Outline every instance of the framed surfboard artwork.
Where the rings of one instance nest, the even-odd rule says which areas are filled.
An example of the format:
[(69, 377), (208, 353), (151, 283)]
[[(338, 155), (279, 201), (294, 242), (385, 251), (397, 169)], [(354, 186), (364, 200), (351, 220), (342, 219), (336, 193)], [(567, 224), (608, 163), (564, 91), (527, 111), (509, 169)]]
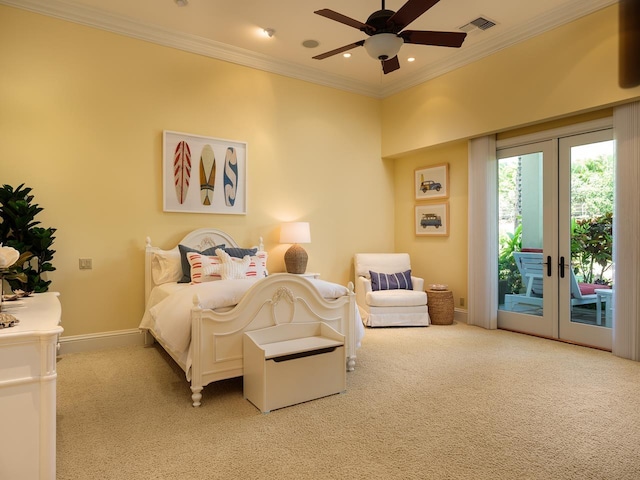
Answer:
[(229, 214), (246, 214), (247, 143), (165, 130), (163, 134), (163, 211), (170, 212)]

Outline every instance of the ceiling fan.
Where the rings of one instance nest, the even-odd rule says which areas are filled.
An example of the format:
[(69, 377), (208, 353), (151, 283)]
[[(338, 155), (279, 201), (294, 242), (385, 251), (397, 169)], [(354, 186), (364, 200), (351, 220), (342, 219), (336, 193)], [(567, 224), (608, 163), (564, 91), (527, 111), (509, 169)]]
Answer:
[(329, 9), (316, 10), (314, 13), (360, 30), (369, 36), (369, 38), (347, 45), (313, 57), (313, 59), (321, 60), (363, 45), (371, 57), (381, 61), (383, 72), (387, 74), (401, 68), (396, 54), (404, 43), (451, 47), (460, 48), (467, 34), (463, 32), (451, 32), (402, 30), (441, 0), (409, 0), (396, 12), (385, 9), (385, 0), (382, 0), (382, 8), (370, 15), (365, 23), (351, 18)]

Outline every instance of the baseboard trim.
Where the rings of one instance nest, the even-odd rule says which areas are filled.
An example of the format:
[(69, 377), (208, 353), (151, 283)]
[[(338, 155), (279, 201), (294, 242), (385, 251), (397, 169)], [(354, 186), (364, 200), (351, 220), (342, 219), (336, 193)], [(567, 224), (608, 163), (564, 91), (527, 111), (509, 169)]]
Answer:
[[(59, 355), (93, 351), (97, 350), (130, 346), (145, 346), (145, 337), (144, 333), (138, 329), (131, 329), (117, 331), (61, 337), (59, 341), (60, 345)], [(456, 308), (454, 311), (454, 320), (458, 321), (462, 323), (467, 323), (467, 310)]]
[(454, 308), (454, 320), (458, 321), (462, 323), (468, 323), (468, 311), (465, 309)]
[(62, 337), (59, 340), (60, 346), (59, 355), (92, 351), (110, 348), (115, 348), (129, 346), (144, 345), (145, 339), (145, 334), (138, 329), (132, 329), (128, 330), (124, 330), (91, 334)]

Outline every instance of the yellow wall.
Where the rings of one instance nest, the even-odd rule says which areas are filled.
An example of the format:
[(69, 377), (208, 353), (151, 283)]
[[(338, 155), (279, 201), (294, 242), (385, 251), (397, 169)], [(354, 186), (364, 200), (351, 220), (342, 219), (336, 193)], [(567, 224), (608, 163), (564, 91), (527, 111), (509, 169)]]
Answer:
[[(413, 264), (424, 274), (427, 282), (446, 283), (452, 288), (456, 306), (460, 307), (460, 298), (467, 298), (467, 139), (490, 133), (499, 133), (502, 138), (612, 115), (611, 105), (636, 100), (640, 95), (640, 87), (625, 90), (618, 87), (618, 16), (618, 6), (614, 5), (425, 83), (382, 100), (383, 157), (395, 159), (395, 208), (396, 250), (411, 252)], [(446, 162), (450, 164), (451, 186), (450, 210), (451, 233), (449, 238), (415, 237), (411, 226), (414, 204), (412, 194), (415, 168)]]
[(404, 153), (457, 140), (501, 131), (570, 115), (640, 98), (640, 87), (625, 90), (618, 86), (618, 4), (609, 7), (494, 54), (425, 83), (384, 99), (383, 104), (383, 157), (396, 157)]
[[(468, 195), (467, 156), (467, 141), (460, 141), (447, 145), (433, 147), (407, 156), (396, 162), (395, 174), (395, 216), (396, 220), (395, 237), (396, 250), (410, 253), (412, 269), (425, 279), (425, 286), (432, 284), (447, 284), (453, 293), (456, 307), (466, 308), (467, 284), (467, 199)], [(415, 202), (414, 179), (415, 169), (447, 163), (449, 170), (449, 199)], [(447, 202), (449, 206), (449, 237), (428, 237), (415, 235), (414, 213), (415, 205)], [(460, 301), (460, 297), (466, 299), (463, 306)]]
[[(380, 101), (172, 49), (0, 5), (0, 183), (16, 186), (22, 182), (33, 188), (36, 202), (45, 209), (38, 217), (44, 227), (57, 227), (52, 290), (61, 291), (65, 336), (136, 328), (143, 314), (143, 249), (146, 235), (157, 245), (168, 249), (194, 228), (215, 227), (230, 232), (243, 247), (256, 244), (263, 235), (271, 271), (282, 271), (285, 246), (277, 244), (281, 221), (303, 220), (311, 223), (312, 244), (304, 245), (309, 254), (308, 270), (322, 273), (322, 278), (344, 284), (350, 279), (354, 251), (393, 251), (393, 163), (380, 160)], [(164, 129), (248, 142), (248, 215), (171, 214), (162, 212), (162, 133)], [(78, 270), (78, 258), (93, 258), (93, 270)]]
[[(65, 336), (135, 328), (143, 312), (143, 245), (148, 234), (158, 246), (171, 247), (190, 230), (208, 225), (230, 232), (244, 247), (264, 236), (271, 271), (283, 271), (282, 256), (287, 246), (277, 244), (280, 221), (301, 220), (311, 221), (312, 243), (306, 246), (310, 258), (308, 270), (321, 272), (324, 279), (345, 283), (353, 276), (352, 254), (359, 251), (407, 251), (412, 255), (413, 269), (429, 283), (446, 283), (453, 289), (456, 303), (467, 296), (467, 138), (492, 132), (508, 135), (513, 129), (598, 110), (640, 97), (640, 88), (621, 90), (617, 84), (617, 4), (381, 101), (203, 57), (0, 5), (0, 183), (32, 186), (38, 203), (46, 209), (39, 217), (43, 225), (58, 228), (52, 288), (62, 293)], [(162, 133), (164, 129), (248, 142), (248, 214), (244, 216), (162, 213)], [(445, 238), (415, 237), (413, 223), (413, 173), (416, 168), (445, 162), (450, 165), (450, 236)], [(78, 271), (79, 257), (93, 257), (94, 270)]]

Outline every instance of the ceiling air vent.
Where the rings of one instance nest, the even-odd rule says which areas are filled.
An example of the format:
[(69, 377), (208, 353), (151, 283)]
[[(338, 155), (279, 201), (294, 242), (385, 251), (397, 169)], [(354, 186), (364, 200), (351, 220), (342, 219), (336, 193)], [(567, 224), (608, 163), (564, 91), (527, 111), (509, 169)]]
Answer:
[(461, 30), (467, 33), (477, 28), (484, 31), (496, 25), (496, 22), (481, 16), (477, 18), (459, 28)]

